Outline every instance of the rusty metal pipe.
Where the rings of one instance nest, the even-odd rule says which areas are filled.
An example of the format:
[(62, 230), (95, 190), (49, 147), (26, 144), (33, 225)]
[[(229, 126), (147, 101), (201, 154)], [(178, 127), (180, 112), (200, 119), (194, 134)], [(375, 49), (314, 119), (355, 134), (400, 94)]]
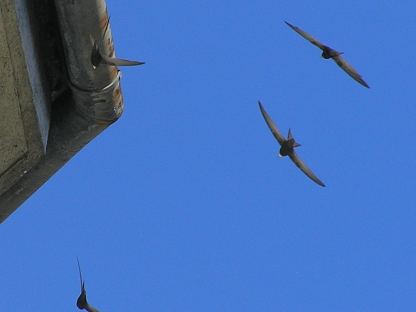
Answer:
[(102, 52), (113, 57), (114, 49), (106, 4), (104, 0), (73, 1), (63, 0), (54, 0), (58, 16), (66, 61), (68, 78), (73, 94), (77, 111), (85, 117), (93, 119), (98, 123), (110, 124), (121, 116), (123, 109), (123, 102), (120, 84), (120, 74), (115, 66), (93, 66), (91, 59), (93, 44), (92, 39), (97, 40), (101, 45)]

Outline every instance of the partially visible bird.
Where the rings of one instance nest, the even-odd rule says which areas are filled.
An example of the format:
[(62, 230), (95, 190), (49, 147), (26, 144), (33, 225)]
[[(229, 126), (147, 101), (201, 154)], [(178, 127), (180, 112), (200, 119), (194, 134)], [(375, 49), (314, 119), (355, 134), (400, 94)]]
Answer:
[(258, 102), (261, 113), (272, 133), (281, 146), (279, 153), (279, 157), (288, 156), (294, 162), (296, 166), (302, 170), (307, 176), (319, 185), (325, 187), (325, 185), (306, 165), (303, 161), (299, 158), (294, 149), (300, 145), (293, 137), (289, 128), (289, 130), (287, 139), (285, 139), (276, 126), (273, 121), (265, 110), (263, 106), (259, 100)]
[(101, 52), (99, 45), (96, 40), (93, 40), (91, 36), (92, 46), (93, 44), (93, 46), (91, 54), (91, 62), (94, 67), (94, 68), (100, 66), (98, 65), (103, 64), (113, 66), (133, 66), (142, 65), (146, 62), (132, 61), (118, 58), (114, 57), (110, 57)]
[(368, 84), (364, 81), (360, 74), (349, 64), (348, 64), (346, 60), (340, 56), (345, 53), (339, 52), (323, 44), (307, 33), (298, 27), (291, 24), (285, 21), (286, 24), (292, 29), (304, 38), (322, 50), (322, 57), (326, 59), (333, 59), (337, 64), (340, 67), (349, 75), (355, 80), (365, 87), (370, 88)]
[(81, 310), (84, 309), (89, 312), (98, 312), (100, 311), (88, 304), (86, 295), (85, 284), (84, 280), (83, 280), (80, 266), (78, 258), (77, 259), (78, 267), (79, 271), (81, 287), (81, 293), (78, 298), (76, 303), (77, 307)]

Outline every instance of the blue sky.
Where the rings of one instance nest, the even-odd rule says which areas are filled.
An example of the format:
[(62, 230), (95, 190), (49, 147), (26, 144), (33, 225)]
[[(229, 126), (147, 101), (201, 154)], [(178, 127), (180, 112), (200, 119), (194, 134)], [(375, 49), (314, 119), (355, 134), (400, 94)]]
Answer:
[[(416, 284), (416, 243), (415, 160), (416, 109), (414, 92), (416, 9), (414, 1), (402, 0), (399, 6), (390, 1), (246, 1), (157, 1), (107, 0), (118, 57), (147, 61), (144, 67), (123, 69), (123, 90), (126, 108), (123, 117), (87, 146), (1, 225), (2, 264), (0, 268), (0, 311), (76, 311), (75, 302), (80, 290), (75, 256), (80, 258), (90, 302), (102, 311), (407, 311), (415, 308)], [(256, 106), (259, 98), (284, 134), (290, 126), (295, 137), (302, 145), (297, 153), (328, 186), (322, 189), (307, 178), (287, 158), (277, 158), (278, 147)], [(284, 24), (284, 19), (299, 26), (333, 48), (345, 52), (345, 57), (364, 77), (372, 89), (364, 88), (350, 78), (331, 61), (322, 60), (318, 49), (304, 40)]]

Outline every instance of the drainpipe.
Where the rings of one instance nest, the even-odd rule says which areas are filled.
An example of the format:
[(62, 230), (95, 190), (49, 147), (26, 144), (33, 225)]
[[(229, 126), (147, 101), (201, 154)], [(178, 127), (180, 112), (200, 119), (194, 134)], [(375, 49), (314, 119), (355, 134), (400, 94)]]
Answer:
[(120, 74), (115, 66), (99, 66), (95, 68), (91, 62), (92, 43), (91, 38), (96, 40), (100, 43), (103, 54), (114, 56), (114, 49), (105, 0), (72, 1), (64, 0), (55, 0), (58, 17), (66, 60), (69, 84), (72, 90), (77, 110), (86, 118), (101, 124), (110, 124), (119, 118), (123, 110), (123, 103), (120, 86)]

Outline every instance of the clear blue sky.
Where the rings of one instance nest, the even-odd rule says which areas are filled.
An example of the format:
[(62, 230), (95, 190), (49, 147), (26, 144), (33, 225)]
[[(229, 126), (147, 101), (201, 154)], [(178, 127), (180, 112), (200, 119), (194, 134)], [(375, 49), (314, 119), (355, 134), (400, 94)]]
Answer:
[[(123, 117), (84, 149), (38, 191), (1, 226), (0, 311), (76, 311), (75, 302), (80, 290), (75, 256), (80, 258), (90, 302), (102, 311), (207, 311), (412, 311), (416, 305), (416, 205), (415, 198), (416, 150), (415, 57), (416, 5), (414, 1), (402, 0), (399, 5), (391, 1), (249, 1), (239, 0), (181, 1), (145, 1), (107, 0), (117, 54), (121, 57), (147, 61), (144, 67), (123, 69), (123, 88), (126, 108)], [(299, 155), (328, 186), (324, 189), (314, 184), (287, 159), (277, 158), (278, 147), (256, 106), (259, 98), (284, 134), (290, 126), (300, 144)], [(318, 49), (304, 40), (285, 25), (284, 19), (301, 27), (325, 43), (345, 53), (345, 58), (360, 72), (372, 88), (366, 89), (351, 79), (332, 62), (323, 60)]]

